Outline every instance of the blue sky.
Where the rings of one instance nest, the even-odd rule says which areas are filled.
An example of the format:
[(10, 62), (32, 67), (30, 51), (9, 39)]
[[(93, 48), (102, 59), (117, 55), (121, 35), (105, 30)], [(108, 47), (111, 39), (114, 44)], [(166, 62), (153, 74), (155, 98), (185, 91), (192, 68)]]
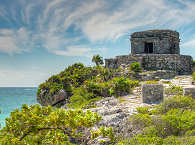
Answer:
[(134, 32), (150, 29), (170, 29), (178, 31), (181, 39), (180, 46), (182, 54), (186, 54), (195, 57), (195, 0), (106, 0), (0, 0), (0, 86), (38, 86), (41, 82), (45, 81), (48, 77), (61, 71), (66, 67), (76, 62), (81, 62), (87, 65), (92, 65), (91, 58), (94, 54), (99, 54), (106, 58), (110, 58), (119, 55), (130, 54), (130, 48), (129, 35)]

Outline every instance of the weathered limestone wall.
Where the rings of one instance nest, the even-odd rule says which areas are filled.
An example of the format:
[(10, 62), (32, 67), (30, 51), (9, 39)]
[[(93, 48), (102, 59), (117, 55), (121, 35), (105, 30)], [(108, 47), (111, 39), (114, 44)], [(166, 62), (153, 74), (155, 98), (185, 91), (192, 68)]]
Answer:
[(173, 54), (169, 54), (163, 55), (164, 54), (158, 55), (151, 54), (149, 55), (144, 55), (143, 58), (142, 65), (145, 70), (172, 70), (178, 72), (178, 74), (191, 74), (192, 72), (192, 57), (190, 56)]
[(168, 70), (159, 70), (157, 71), (148, 71), (137, 74), (134, 78), (135, 80), (144, 81), (149, 81), (163, 79), (168, 79), (173, 78), (178, 74), (174, 71)]
[(169, 70), (177, 72), (179, 74), (191, 74), (192, 72), (192, 57), (190, 56), (174, 54), (138, 54), (134, 55), (130, 54), (131, 55), (117, 56), (116, 58), (112, 59), (105, 59), (105, 67), (110, 68), (118, 68), (122, 65), (125, 66), (123, 65), (129, 66), (131, 63), (136, 62), (140, 62), (144, 70)]
[(153, 54), (178, 54), (180, 53), (179, 44), (179, 33), (175, 31), (167, 30), (150, 30), (148, 31), (136, 32), (131, 35), (131, 53), (134, 54), (144, 54), (145, 47), (145, 43), (153, 43)]
[(163, 101), (164, 92), (163, 89), (163, 85), (161, 84), (143, 84), (142, 87), (142, 102), (145, 103), (159, 103)]
[(193, 87), (195, 86), (191, 87), (190, 86), (183, 89), (183, 95), (186, 96), (191, 95), (193, 99), (194, 97), (195, 99), (195, 87)]

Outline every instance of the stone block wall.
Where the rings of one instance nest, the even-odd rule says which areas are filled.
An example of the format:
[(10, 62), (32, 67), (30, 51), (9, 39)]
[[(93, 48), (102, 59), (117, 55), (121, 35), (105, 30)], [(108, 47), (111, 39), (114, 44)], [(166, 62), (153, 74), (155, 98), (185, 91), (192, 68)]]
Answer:
[(178, 54), (180, 53), (179, 42), (179, 33), (175, 31), (167, 30), (147, 30), (149, 31), (136, 32), (131, 35), (131, 53), (134, 54), (144, 54), (145, 52), (145, 43), (152, 43), (153, 45), (153, 53), (151, 54)]
[(143, 84), (142, 87), (142, 102), (145, 103), (159, 103), (163, 101), (164, 92), (163, 91), (163, 85), (161, 84)]
[(172, 54), (153, 54), (143, 55), (142, 65), (145, 70), (171, 70), (177, 72), (179, 74), (191, 74), (192, 72), (192, 58), (191, 56)]
[(129, 66), (131, 63), (136, 62), (140, 62), (144, 70), (150, 71), (153, 70), (169, 70), (174, 71), (178, 74), (191, 74), (192, 72), (192, 57), (190, 56), (174, 54), (137, 54), (135, 55), (131, 54), (129, 55), (117, 56), (116, 58), (112, 59), (105, 59), (105, 67), (110, 68), (118, 68), (122, 65), (124, 65)]
[(159, 70), (157, 71), (148, 71), (140, 73), (133, 77), (133, 79), (141, 81), (151, 81), (156, 80), (158, 81), (160, 79), (168, 79), (173, 78), (178, 74), (174, 71), (166, 70)]

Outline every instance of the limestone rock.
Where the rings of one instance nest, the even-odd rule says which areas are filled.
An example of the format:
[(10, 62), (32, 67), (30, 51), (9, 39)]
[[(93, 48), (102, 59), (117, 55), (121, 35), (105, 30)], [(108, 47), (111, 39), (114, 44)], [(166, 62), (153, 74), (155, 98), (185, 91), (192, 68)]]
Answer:
[(163, 101), (163, 94), (164, 96), (163, 89), (163, 85), (161, 84), (143, 84), (142, 87), (142, 99), (143, 103), (158, 103)]
[(183, 95), (186, 96), (191, 95), (193, 99), (194, 97), (195, 99), (195, 87), (194, 86), (192, 87), (187, 87), (183, 89)]
[(41, 92), (39, 96), (37, 96), (37, 100), (41, 105), (45, 106), (50, 105), (54, 106), (58, 104), (59, 103), (65, 102), (63, 104), (65, 103), (66, 99), (68, 99), (69, 96), (67, 92), (66, 91), (61, 89), (59, 92), (52, 96), (47, 96), (47, 94), (48, 94), (46, 90), (41, 90)]

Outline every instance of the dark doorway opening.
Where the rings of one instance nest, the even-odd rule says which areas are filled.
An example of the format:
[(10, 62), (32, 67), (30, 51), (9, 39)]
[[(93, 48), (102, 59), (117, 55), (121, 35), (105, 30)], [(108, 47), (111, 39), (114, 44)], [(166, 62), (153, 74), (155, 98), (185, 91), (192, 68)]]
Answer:
[(144, 52), (147, 53), (153, 53), (153, 43), (149, 43), (145, 42), (145, 47)]

